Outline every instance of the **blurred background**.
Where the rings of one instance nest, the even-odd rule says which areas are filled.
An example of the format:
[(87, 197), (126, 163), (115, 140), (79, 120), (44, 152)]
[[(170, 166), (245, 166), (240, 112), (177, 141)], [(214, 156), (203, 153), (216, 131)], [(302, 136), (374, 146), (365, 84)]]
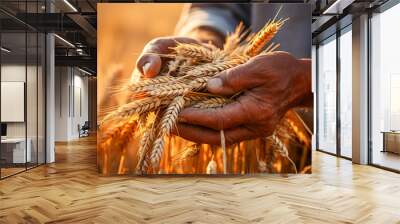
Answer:
[[(135, 63), (145, 44), (156, 37), (173, 35), (175, 27), (184, 5), (180, 4), (98, 4), (98, 69), (98, 120), (101, 121), (102, 117), (127, 102), (126, 94), (115, 91), (129, 82), (135, 69)], [(283, 120), (281, 126), (285, 128), (280, 137), (288, 149), (290, 156), (296, 165), (296, 170), (293, 164), (279, 152), (271, 150), (274, 147), (272, 143), (261, 139), (243, 142), (227, 148), (228, 173), (235, 174), (258, 173), (262, 172), (271, 173), (291, 173), (300, 172), (311, 173), (311, 133), (307, 129), (294, 111), (290, 111)], [(222, 149), (207, 145), (202, 145), (199, 152), (191, 158), (182, 161), (177, 159), (181, 156), (184, 150), (193, 143), (184, 140), (178, 137), (172, 137), (166, 140), (166, 147), (161, 162), (160, 169), (156, 174), (206, 174), (206, 168), (213, 155), (217, 166), (217, 173), (223, 173)], [(138, 138), (131, 137), (128, 143), (112, 143), (102, 144), (101, 139), (98, 143), (98, 168), (103, 175), (117, 174), (129, 174), (135, 172), (137, 160)], [(99, 138), (114, 131), (116, 123), (107, 124), (101, 127), (98, 133)]]

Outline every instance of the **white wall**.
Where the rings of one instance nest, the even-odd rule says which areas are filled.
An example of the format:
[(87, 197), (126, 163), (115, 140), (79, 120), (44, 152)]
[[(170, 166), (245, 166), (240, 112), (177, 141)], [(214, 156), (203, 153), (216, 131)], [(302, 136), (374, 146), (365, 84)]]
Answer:
[(85, 75), (75, 68), (67, 67), (56, 67), (56, 80), (55, 87), (56, 85), (55, 98), (55, 141), (67, 141), (79, 138), (78, 125), (83, 125), (88, 119), (88, 78), (82, 75)]
[[(36, 77), (36, 67), (32, 66), (27, 66), (28, 77), (27, 98), (27, 106), (29, 107), (27, 115), (28, 125), (28, 130), (31, 126), (36, 131), (36, 123), (37, 117), (36, 113), (31, 113), (32, 111), (36, 111), (37, 101), (36, 96), (36, 81), (29, 75), (33, 73)], [(26, 73), (26, 69), (25, 65), (10, 64), (8, 65), (1, 65), (1, 81), (11, 81), (26, 82), (25, 77)], [(25, 137), (25, 122), (7, 122), (7, 137)], [(7, 110), (7, 108), (0, 108), (3, 110)], [(29, 129), (28, 131), (28, 138), (30, 133)]]
[[(39, 158), (40, 163), (44, 163), (44, 146), (45, 148), (44, 137), (45, 132), (44, 127), (45, 123), (44, 118), (44, 92), (43, 85), (44, 87), (43, 79), (44, 75), (41, 67), (32, 66), (28, 65), (27, 67), (23, 64), (3, 64), (1, 67), (1, 81), (7, 82), (22, 82), (26, 83), (26, 108), (22, 108), (22, 110), (26, 110), (27, 120), (23, 122), (6, 122), (7, 126), (7, 138), (25, 138), (25, 134), (30, 140), (33, 162), (36, 162), (36, 158)], [(1, 108), (1, 110), (7, 110), (10, 108)], [(40, 153), (38, 157), (36, 157), (36, 152)], [(6, 95), (1, 97), (7, 97)]]

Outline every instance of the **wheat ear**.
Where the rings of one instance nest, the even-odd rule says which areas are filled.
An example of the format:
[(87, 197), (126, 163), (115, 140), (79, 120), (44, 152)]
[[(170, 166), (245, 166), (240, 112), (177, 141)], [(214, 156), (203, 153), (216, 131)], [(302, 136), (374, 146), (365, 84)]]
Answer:
[(103, 136), (100, 140), (100, 147), (105, 148), (113, 147), (115, 149), (123, 149), (133, 136), (133, 134), (137, 127), (137, 121), (132, 119), (127, 122), (125, 122), (113, 128)]
[(199, 102), (193, 105), (192, 107), (197, 108), (205, 109), (212, 108), (217, 108), (222, 107), (227, 104), (234, 102), (233, 100), (227, 98), (221, 97), (212, 97), (214, 98), (207, 99)]
[(195, 156), (199, 153), (201, 146), (200, 144), (196, 143), (194, 143), (184, 148), (184, 150), (177, 155), (174, 159), (176, 161), (180, 161), (185, 160), (191, 158)]
[(146, 160), (146, 156), (149, 151), (154, 140), (155, 134), (155, 130), (153, 127), (149, 127), (142, 137), (139, 146), (140, 144), (138, 151), (138, 162), (136, 168), (136, 172), (139, 174), (144, 174), (146, 171), (149, 165)]
[(210, 62), (214, 60), (214, 55), (215, 53), (209, 49), (203, 46), (195, 44), (190, 44), (180, 43), (175, 47), (173, 49), (176, 53), (176, 54), (184, 57), (191, 58), (197, 60), (206, 62)]
[(277, 33), (281, 28), (286, 20), (287, 19), (283, 20), (274, 21), (267, 23), (265, 27), (260, 31), (258, 32), (251, 42), (247, 49), (245, 53), (248, 55), (253, 56), (257, 55), (261, 50)]
[(244, 26), (243, 22), (240, 22), (238, 26), (236, 28), (234, 32), (226, 37), (225, 42), (223, 46), (223, 50), (228, 53), (230, 53), (232, 52), (239, 47), (240, 44), (246, 34), (246, 32), (244, 32)]
[(188, 77), (193, 76), (197, 76), (195, 77), (202, 76), (211, 76), (216, 74), (217, 73), (228, 69), (244, 63), (248, 60), (248, 58), (242, 57), (235, 57), (237, 58), (232, 58), (231, 60), (219, 62), (217, 63), (209, 63), (197, 66), (196, 69), (191, 70), (186, 73)]
[(126, 89), (132, 92), (140, 91), (142, 89), (148, 86), (159, 84), (164, 84), (172, 82), (176, 81), (175, 80), (175, 78), (167, 75), (168, 76), (158, 76), (154, 78), (144, 79), (137, 81), (139, 82), (134, 82), (127, 85), (125, 88)]
[(270, 137), (277, 146), (275, 150), (279, 153), (282, 157), (287, 158), (287, 159), (291, 164), (296, 174), (297, 174), (297, 169), (296, 165), (293, 160), (289, 157), (288, 149), (287, 148), (283, 143), (278, 137), (275, 133), (271, 136)]
[(151, 156), (151, 162), (153, 166), (154, 167), (158, 167), (161, 157), (163, 153), (164, 139), (165, 136), (169, 135), (177, 119), (179, 113), (183, 108), (185, 103), (185, 99), (183, 96), (179, 96), (174, 99), (166, 109), (159, 125), (157, 137), (153, 144), (153, 148)]
[(109, 114), (103, 118), (102, 122), (113, 119), (114, 118), (122, 118), (151, 111), (157, 109), (162, 106), (169, 105), (167, 104), (171, 101), (161, 98), (157, 97), (150, 97), (148, 98), (140, 99), (124, 105), (118, 108), (118, 110)]

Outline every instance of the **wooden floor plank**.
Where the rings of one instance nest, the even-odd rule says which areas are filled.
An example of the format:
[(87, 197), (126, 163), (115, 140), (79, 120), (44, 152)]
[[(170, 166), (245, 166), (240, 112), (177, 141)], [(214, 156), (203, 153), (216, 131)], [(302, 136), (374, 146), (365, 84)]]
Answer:
[(56, 150), (56, 163), (40, 167), (0, 181), (0, 223), (400, 223), (400, 175), (368, 166), (355, 165), (348, 161), (318, 152), (313, 153), (313, 174), (284, 177), (277, 175), (269, 175), (215, 178), (199, 177), (168, 177), (152, 178), (127, 176), (105, 177), (98, 175), (96, 167), (96, 153), (95, 138), (87, 138), (68, 144), (58, 144)]

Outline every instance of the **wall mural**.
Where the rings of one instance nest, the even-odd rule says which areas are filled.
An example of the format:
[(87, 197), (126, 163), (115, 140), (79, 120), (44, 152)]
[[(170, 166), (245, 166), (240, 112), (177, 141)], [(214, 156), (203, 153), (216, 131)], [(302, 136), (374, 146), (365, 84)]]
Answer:
[(311, 7), (307, 4), (270, 4), (264, 3), (242, 4), (163, 4), (149, 3), (119, 4), (103, 3), (98, 5), (98, 146), (98, 170), (103, 175), (126, 174), (146, 175), (151, 174), (204, 174), (208, 175), (274, 173), (311, 173), (311, 139), (313, 123), (313, 96), (311, 90)]

